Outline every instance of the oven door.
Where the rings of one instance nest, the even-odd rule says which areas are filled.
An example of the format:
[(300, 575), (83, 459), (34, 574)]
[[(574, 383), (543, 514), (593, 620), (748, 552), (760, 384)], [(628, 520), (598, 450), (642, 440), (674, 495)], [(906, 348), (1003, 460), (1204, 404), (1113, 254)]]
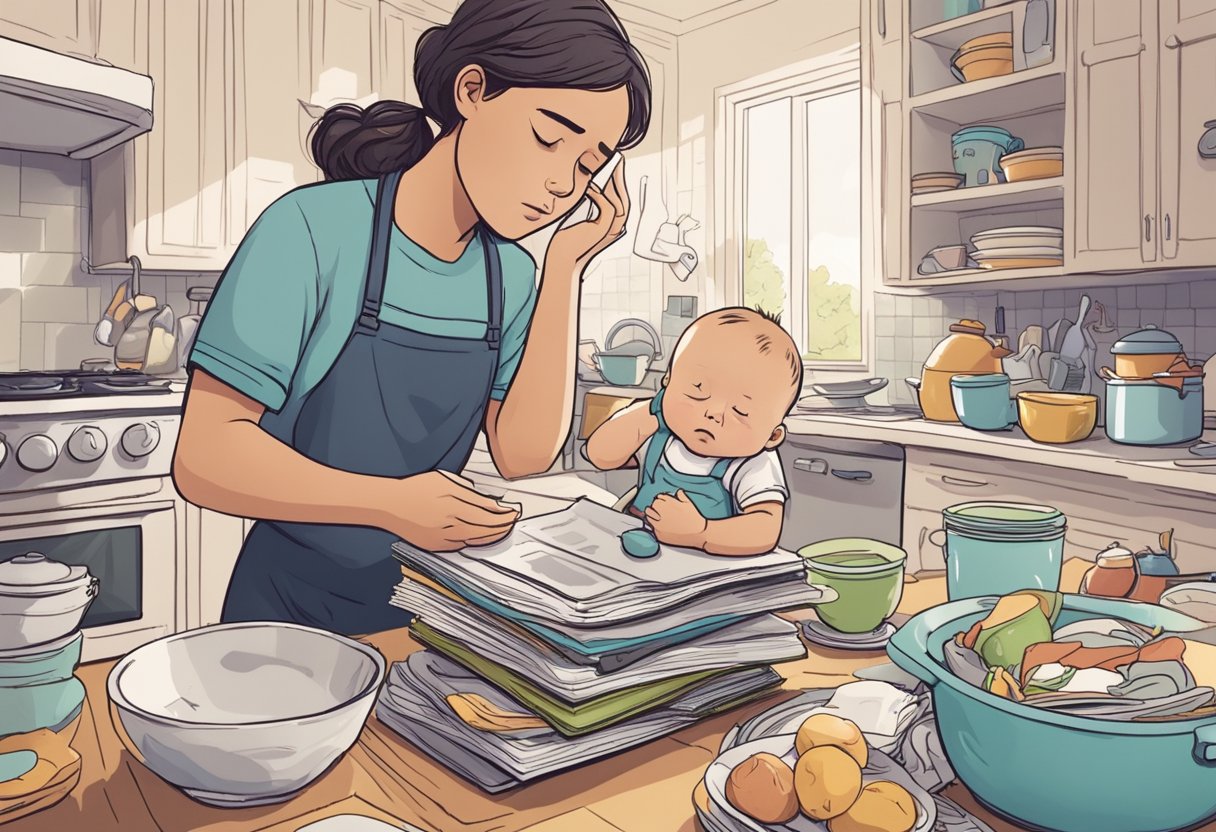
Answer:
[(176, 504), (170, 500), (74, 508), (0, 517), (0, 562), (33, 551), (65, 564), (85, 566), (99, 582), (98, 593), (81, 623), (85, 633), (82, 660), (87, 661), (118, 657), (143, 644), (174, 632), (177, 628), (177, 603), (180, 593), (178, 568)]

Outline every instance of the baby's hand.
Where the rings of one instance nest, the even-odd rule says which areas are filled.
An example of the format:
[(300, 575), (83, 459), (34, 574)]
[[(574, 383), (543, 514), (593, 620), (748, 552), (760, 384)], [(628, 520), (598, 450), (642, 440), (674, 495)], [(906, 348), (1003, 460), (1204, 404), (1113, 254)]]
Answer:
[(645, 513), (646, 518), (660, 541), (669, 545), (693, 548), (703, 548), (707, 521), (683, 491), (679, 490), (675, 495), (661, 494), (656, 497)]

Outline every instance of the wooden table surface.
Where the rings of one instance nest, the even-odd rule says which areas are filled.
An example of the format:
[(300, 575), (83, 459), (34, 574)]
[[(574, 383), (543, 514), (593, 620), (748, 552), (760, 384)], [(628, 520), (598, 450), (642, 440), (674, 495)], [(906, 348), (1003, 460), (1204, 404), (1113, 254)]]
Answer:
[[(82, 757), (81, 782), (65, 800), (48, 810), (4, 825), (4, 832), (190, 832), (205, 829), (211, 832), (294, 832), (309, 823), (339, 814), (365, 815), (390, 822), (403, 820), (429, 832), (701, 832), (692, 810), (693, 793), (728, 729), (804, 689), (838, 685), (854, 680), (854, 671), (887, 661), (885, 652), (859, 653), (809, 647), (808, 658), (777, 667), (786, 680), (780, 693), (611, 758), (498, 796), (487, 795), (440, 766), (371, 717), (356, 746), (302, 794), (282, 805), (245, 809), (217, 809), (196, 803), (151, 773), (123, 747), (104, 688), (113, 661), (80, 666), (78, 673), (89, 694), (73, 745)], [(944, 577), (925, 577), (907, 583), (900, 609), (901, 618), (941, 602), (945, 597)], [(368, 638), (391, 663), (419, 648), (403, 630)], [(956, 783), (945, 793), (989, 823), (998, 832), (1016, 832), (1017, 828), (996, 820), (977, 806), (966, 789)], [(1073, 590), (1086, 563), (1072, 560), (1065, 567), (1065, 586)]]

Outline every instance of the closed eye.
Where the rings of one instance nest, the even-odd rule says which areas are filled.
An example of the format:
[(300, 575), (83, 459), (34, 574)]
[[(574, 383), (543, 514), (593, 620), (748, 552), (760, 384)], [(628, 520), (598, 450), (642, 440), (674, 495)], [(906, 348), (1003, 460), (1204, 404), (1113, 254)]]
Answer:
[(559, 140), (555, 140), (551, 142), (547, 141), (532, 127), (532, 131), (537, 141), (543, 146), (550, 149), (557, 145)]
[(705, 401), (709, 399), (709, 396), (695, 396), (691, 394), (685, 394), (688, 398), (694, 401)]
[(736, 407), (732, 407), (732, 409), (737, 415), (741, 417), (746, 418), (749, 414), (744, 412), (740, 410)]

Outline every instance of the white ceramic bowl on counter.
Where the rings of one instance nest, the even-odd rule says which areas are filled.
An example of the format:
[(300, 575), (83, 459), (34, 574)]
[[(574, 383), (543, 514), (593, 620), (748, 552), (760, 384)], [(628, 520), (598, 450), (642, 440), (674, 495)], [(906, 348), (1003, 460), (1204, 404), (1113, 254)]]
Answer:
[(108, 692), (125, 732), (124, 745), (152, 771), (198, 801), (217, 806), (244, 807), (283, 802), (314, 781), (354, 744), (369, 714), (386, 670), (385, 660), (375, 649), (340, 635), (292, 624), (256, 622), (216, 625), (174, 635), (140, 647), (119, 661), (108, 678)]
[(38, 553), (28, 553), (0, 563), (0, 651), (16, 650), (59, 640), (76, 630), (98, 591), (98, 581), (82, 566), (70, 566), (51, 560)]

